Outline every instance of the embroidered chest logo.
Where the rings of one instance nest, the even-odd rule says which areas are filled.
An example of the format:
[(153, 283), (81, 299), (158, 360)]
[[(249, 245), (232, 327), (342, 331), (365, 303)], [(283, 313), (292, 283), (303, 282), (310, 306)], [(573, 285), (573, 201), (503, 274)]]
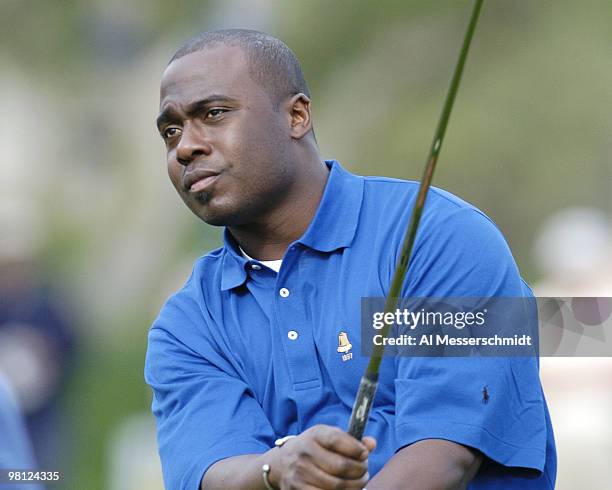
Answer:
[(352, 345), (349, 340), (346, 332), (342, 331), (338, 335), (338, 345), (337, 352), (342, 354), (342, 358), (343, 362), (350, 360), (353, 356), (352, 351), (351, 353)]

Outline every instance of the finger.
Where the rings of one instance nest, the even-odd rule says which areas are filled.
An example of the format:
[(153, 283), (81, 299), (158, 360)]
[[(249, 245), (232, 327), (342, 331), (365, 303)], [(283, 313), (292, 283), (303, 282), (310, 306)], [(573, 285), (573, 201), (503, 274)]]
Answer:
[(377, 445), (377, 443), (376, 439), (370, 436), (367, 436), (362, 439), (362, 442), (367, 448), (370, 453), (374, 451)]
[[(366, 485), (370, 475), (366, 472), (362, 477), (354, 479), (344, 479), (327, 473), (313, 464), (303, 467), (298, 476), (300, 481), (315, 488), (325, 490), (337, 490), (341, 489), (354, 490), (362, 490)], [(295, 488), (304, 488), (302, 485), (298, 484)]]
[(367, 447), (359, 441), (354, 438), (347, 433), (335, 427), (322, 425), (313, 427), (314, 436), (317, 443), (321, 446), (331, 451), (353, 459), (362, 460), (366, 459), (369, 452)]
[(312, 451), (311, 456), (311, 460), (315, 465), (326, 473), (333, 476), (344, 479), (360, 479), (368, 470), (367, 459), (361, 461), (343, 456), (320, 446), (315, 445), (315, 447)]

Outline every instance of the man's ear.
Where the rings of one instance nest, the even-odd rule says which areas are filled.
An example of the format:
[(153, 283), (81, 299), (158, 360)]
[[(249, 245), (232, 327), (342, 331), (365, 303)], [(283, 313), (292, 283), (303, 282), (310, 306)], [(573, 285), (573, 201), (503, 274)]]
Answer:
[(291, 137), (295, 139), (302, 139), (312, 128), (312, 124), (310, 108), (310, 100), (304, 93), (298, 93), (292, 97), (288, 102), (288, 111), (290, 122), (290, 129)]

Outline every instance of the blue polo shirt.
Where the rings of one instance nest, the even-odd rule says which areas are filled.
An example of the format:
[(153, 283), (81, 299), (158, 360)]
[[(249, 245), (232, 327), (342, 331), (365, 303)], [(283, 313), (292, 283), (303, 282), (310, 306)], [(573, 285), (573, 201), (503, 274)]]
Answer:
[[(243, 256), (227, 229), (223, 246), (198, 259), (185, 286), (167, 301), (150, 330), (145, 369), (146, 382), (154, 389), (152, 409), (157, 419), (159, 448), (166, 487), (170, 490), (197, 490), (204, 472), (222, 458), (268, 451), (277, 437), (300, 433), (317, 423), (347, 428), (358, 384), (369, 359), (360, 355), (360, 298), (386, 296), (419, 183), (379, 177), (363, 177), (350, 174), (335, 161), (327, 161), (330, 173), (319, 208), (304, 235), (287, 249), (279, 273)], [(435, 358), (385, 357), (381, 364), (380, 383), (366, 431), (379, 441), (369, 460), (369, 473), (374, 476), (397, 450), (421, 439), (442, 438), (479, 449), (488, 458), (469, 489), (494, 488), (553, 489), (557, 464), (552, 430), (539, 378), (536, 358)], [(520, 276), (505, 239), (493, 223), (476, 208), (443, 190), (431, 188), (402, 294), (415, 297), (506, 296), (532, 295)], [(338, 352), (340, 332), (344, 332), (352, 348), (347, 352)], [(483, 385), (488, 389), (488, 403), (481, 402)]]

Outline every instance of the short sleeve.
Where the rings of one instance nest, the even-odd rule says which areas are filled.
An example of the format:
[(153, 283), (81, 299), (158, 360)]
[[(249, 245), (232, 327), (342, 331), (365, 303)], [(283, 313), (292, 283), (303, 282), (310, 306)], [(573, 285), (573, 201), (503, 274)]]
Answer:
[[(490, 357), (422, 358), (396, 357), (396, 423), (397, 449), (423, 439), (445, 439), (478, 449), (493, 461), (505, 466), (543, 470), (546, 460), (547, 431), (546, 410), (539, 378), (537, 358)], [(521, 279), (509, 249), (501, 233), (488, 218), (472, 208), (460, 208), (442, 220), (431, 219), (421, 235), (408, 275), (408, 281), (403, 293), (405, 297), (532, 297), (531, 292)]]
[[(148, 346), (145, 367), (145, 379), (153, 390), (152, 410), (157, 420), (157, 436), (165, 486), (169, 490), (198, 490), (203, 476), (210, 466), (221, 459), (244, 454), (263, 453), (269, 449), (273, 434), (270, 424), (247, 384), (232, 371), (231, 364), (206, 341), (204, 335), (197, 335), (198, 330), (192, 324), (194, 320), (174, 306), (167, 304), (149, 333)], [(180, 340), (164, 327), (171, 324), (175, 330), (180, 327)]]

